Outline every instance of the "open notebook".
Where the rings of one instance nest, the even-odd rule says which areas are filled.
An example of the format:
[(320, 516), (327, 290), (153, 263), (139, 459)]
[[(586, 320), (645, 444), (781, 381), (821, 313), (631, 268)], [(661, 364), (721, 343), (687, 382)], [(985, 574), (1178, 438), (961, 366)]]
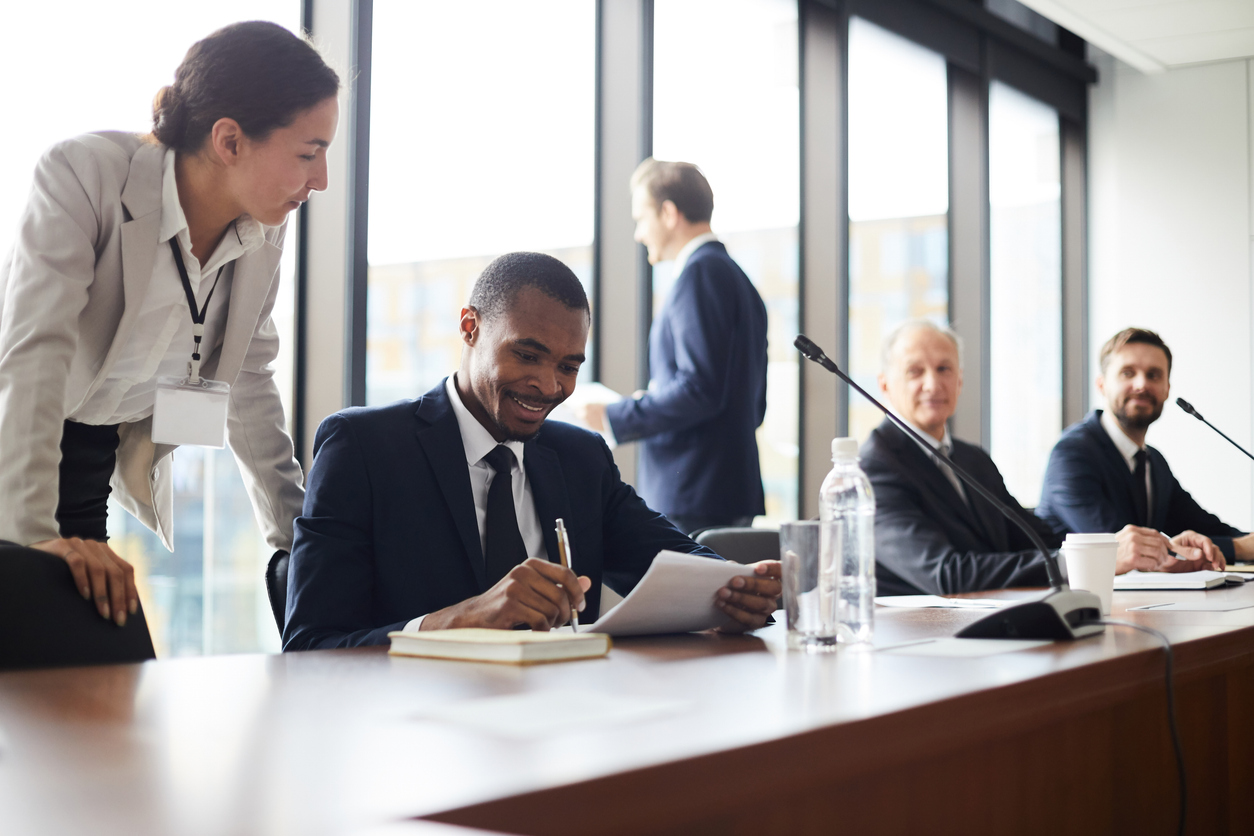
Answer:
[(1208, 589), (1226, 585), (1239, 585), (1254, 579), (1252, 575), (1213, 571), (1200, 571), (1180, 573), (1144, 572), (1134, 570), (1115, 577), (1114, 590), (1197, 590)]

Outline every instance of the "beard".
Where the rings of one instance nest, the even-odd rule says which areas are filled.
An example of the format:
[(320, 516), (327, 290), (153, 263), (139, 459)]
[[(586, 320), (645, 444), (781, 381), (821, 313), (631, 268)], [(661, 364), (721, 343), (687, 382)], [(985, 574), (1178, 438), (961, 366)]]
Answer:
[(1141, 414), (1129, 415), (1127, 409), (1128, 397), (1114, 409), (1114, 416), (1121, 427), (1125, 429), (1145, 430), (1162, 415), (1163, 404), (1150, 396), (1148, 396), (1153, 402), (1152, 410), (1147, 414)]

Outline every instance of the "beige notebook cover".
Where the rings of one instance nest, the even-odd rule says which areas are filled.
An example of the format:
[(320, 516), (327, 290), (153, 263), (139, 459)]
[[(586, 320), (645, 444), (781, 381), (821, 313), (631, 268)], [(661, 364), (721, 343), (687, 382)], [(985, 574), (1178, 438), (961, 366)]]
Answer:
[(565, 628), (543, 632), (489, 629), (483, 628), (460, 628), (456, 629), (412, 632), (394, 631), (388, 634), (391, 641), (390, 654), (459, 660), (519, 664), (528, 664), (605, 656), (611, 647), (610, 636), (599, 633), (574, 633)]

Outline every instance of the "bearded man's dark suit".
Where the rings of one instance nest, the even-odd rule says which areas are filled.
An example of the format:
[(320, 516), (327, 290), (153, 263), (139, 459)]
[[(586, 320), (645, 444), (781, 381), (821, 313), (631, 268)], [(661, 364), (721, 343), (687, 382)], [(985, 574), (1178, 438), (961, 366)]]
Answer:
[[(489, 589), (464, 446), (455, 414), (443, 382), (420, 398), (380, 407), (351, 408), (327, 417), (318, 430), (302, 516), (297, 518), (288, 579), (287, 617), (283, 637), (285, 650), (386, 644), (388, 631), (403, 629), (408, 621), (481, 594)], [(576, 573), (592, 579), (583, 620), (590, 622), (598, 616), (602, 581), (625, 595), (640, 579), (661, 549), (717, 557), (671, 526), (664, 516), (651, 510), (622, 479), (601, 436), (560, 422), (546, 422), (537, 436), (525, 445), (523, 461), (550, 560), (557, 562), (555, 517), (567, 521)]]
[[(1020, 586), (1048, 586), (1044, 559), (1023, 532), (1003, 517), (996, 508), (967, 487), (965, 502), (928, 453), (887, 418), (870, 436), (860, 450), (861, 464), (873, 487), (876, 503), (875, 534), (878, 595), (945, 594)], [(990, 457), (979, 447), (954, 439), (951, 458), (1036, 530), (1052, 550), (1062, 542), (1049, 526), (1022, 507), (1006, 489), (1003, 478)]]
[[(1127, 524), (1144, 525), (1147, 521), (1138, 518), (1132, 471), (1102, 424), (1102, 410), (1094, 410), (1082, 420), (1066, 429), (1051, 452), (1045, 474), (1041, 502), (1037, 512), (1058, 530), (1083, 533), (1119, 532)], [(1152, 486), (1149, 526), (1173, 537), (1188, 529), (1210, 537), (1229, 562), (1234, 560), (1233, 538), (1246, 534), (1201, 507), (1175, 478), (1164, 456), (1155, 448), (1146, 446)]]

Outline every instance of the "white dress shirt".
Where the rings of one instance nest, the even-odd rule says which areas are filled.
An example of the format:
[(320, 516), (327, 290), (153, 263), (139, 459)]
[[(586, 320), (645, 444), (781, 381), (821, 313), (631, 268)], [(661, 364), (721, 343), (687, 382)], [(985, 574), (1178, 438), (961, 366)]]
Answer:
[[(450, 375), (445, 382), (447, 395), (453, 408), (463, 443), (469, 474), (482, 552), (486, 555), (486, 520), (489, 489), (496, 472), (484, 458), (502, 442), (497, 442), (486, 428), (471, 414), (458, 393), (454, 375)], [(514, 453), (515, 460), (510, 469), (511, 484), (519, 530), (529, 558), (533, 557), (548, 560), (547, 552), (533, 494), (524, 467), (524, 443), (520, 441), (508, 441), (502, 443)], [(425, 614), (408, 622), (405, 629), (412, 632), (419, 629)]]
[[(1100, 420), (1101, 424), (1124, 459), (1131, 472), (1135, 472), (1136, 465), (1135, 458), (1137, 452), (1146, 448), (1138, 445), (1125, 434), (1110, 410), (1103, 410)], [(1151, 474), (1151, 463), (1147, 455), (1145, 473), (1148, 507), (1152, 514), (1153, 504), (1153, 492)]]
[(132, 333), (108, 376), (96, 392), (68, 418), (85, 424), (100, 425), (136, 422), (153, 414), (157, 377), (167, 375), (185, 376), (195, 345), (188, 302), (168, 241), (177, 239), (198, 306), (203, 306), (219, 269), (224, 267), (208, 306), (200, 354), (206, 360), (220, 345), (229, 308), (234, 261), (262, 246), (265, 236), (261, 224), (245, 214), (235, 221), (203, 266), (192, 254), (188, 224), (179, 200), (175, 171), (175, 152), (172, 148), (165, 153), (162, 178), (162, 198), (159, 242), (150, 285)]

